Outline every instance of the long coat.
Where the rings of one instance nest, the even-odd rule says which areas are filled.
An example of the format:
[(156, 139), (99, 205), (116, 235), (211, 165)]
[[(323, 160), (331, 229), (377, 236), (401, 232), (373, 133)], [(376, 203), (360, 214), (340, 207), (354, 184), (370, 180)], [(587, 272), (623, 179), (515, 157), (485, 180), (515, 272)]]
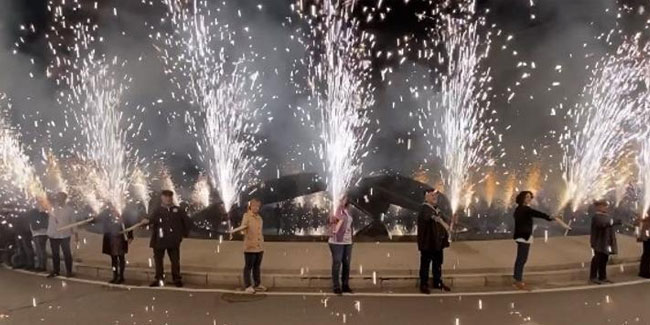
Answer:
[(617, 243), (615, 233), (614, 226), (623, 224), (620, 219), (615, 219), (605, 214), (597, 213), (592, 216), (591, 229), (591, 239), (590, 237), (591, 248), (596, 252), (607, 254), (617, 254)]
[(417, 220), (418, 230), (417, 228), (418, 249), (421, 251), (439, 251), (449, 246), (449, 235), (446, 229), (439, 223), (434, 220), (435, 215), (436, 216), (440, 217), (448, 223), (448, 220), (442, 215), (437, 207), (433, 207), (427, 204), (423, 204), (420, 209)]
[(100, 224), (103, 232), (102, 253), (107, 255), (114, 256), (123, 255), (128, 253), (128, 239), (133, 239), (133, 232), (131, 231), (125, 234), (120, 233), (125, 229), (131, 226), (128, 222), (117, 216), (109, 210), (104, 210), (99, 216), (95, 218), (94, 222)]
[(183, 237), (187, 237), (191, 229), (192, 223), (185, 210), (177, 206), (164, 207), (160, 206), (153, 211), (149, 218), (150, 222), (149, 224), (152, 231), (150, 247), (156, 249), (166, 249), (179, 247)]

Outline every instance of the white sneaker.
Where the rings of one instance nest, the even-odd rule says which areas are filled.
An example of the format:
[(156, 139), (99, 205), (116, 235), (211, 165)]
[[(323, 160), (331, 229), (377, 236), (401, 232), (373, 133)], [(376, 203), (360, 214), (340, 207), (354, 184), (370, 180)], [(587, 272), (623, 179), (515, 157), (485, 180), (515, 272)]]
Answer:
[(244, 291), (246, 292), (244, 293), (253, 294), (255, 293), (255, 289), (251, 286), (249, 287), (247, 287)]
[(253, 289), (257, 292), (266, 292), (267, 290), (267, 288), (261, 285), (258, 286)]

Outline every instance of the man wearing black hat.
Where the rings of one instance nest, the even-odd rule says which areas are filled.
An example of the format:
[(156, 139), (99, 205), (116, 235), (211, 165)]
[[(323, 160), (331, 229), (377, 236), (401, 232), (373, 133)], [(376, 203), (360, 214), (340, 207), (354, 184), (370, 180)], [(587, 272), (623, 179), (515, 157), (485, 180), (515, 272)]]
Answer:
[(191, 228), (192, 223), (184, 209), (174, 205), (173, 198), (174, 193), (168, 189), (161, 192), (161, 198), (162, 204), (152, 212), (148, 219), (148, 223), (152, 232), (150, 247), (153, 249), (155, 265), (155, 280), (150, 286), (154, 287), (163, 286), (164, 276), (163, 259), (166, 251), (170, 259), (173, 281), (178, 288), (183, 286), (180, 273), (180, 244), (183, 237), (187, 237)]
[(417, 226), (417, 231), (418, 247), (421, 254), (420, 273), (420, 291), (425, 294), (429, 294), (429, 270), (432, 265), (433, 281), (433, 288), (445, 291), (450, 291), (449, 287), (445, 285), (442, 280), (443, 249), (449, 246), (449, 226), (447, 222), (444, 218), (437, 204), (439, 192), (435, 190), (431, 189), (424, 192), (424, 202), (418, 215)]

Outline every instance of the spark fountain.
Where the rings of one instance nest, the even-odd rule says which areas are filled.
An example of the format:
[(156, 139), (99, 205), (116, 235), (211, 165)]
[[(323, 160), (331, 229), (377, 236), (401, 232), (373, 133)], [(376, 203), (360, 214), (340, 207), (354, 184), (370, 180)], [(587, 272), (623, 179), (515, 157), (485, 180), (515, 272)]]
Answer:
[(435, 30), (433, 34), (439, 34), (445, 50), (441, 58), (444, 67), (441, 72), (439, 92), (422, 111), (422, 120), (420, 124), (430, 138), (429, 144), (442, 143), (441, 147), (431, 149), (442, 161), (446, 193), (449, 198), (454, 212), (463, 206), (467, 207), (473, 195), (474, 187), (471, 178), (474, 174), (480, 173), (482, 167), (493, 164), (491, 158), (493, 147), (490, 138), (495, 132), (491, 124), (496, 121), (490, 117), (490, 103), (487, 99), (488, 94), (489, 70), (482, 67), (488, 55), (490, 46), (490, 32), (482, 35), (479, 29), (485, 27), (485, 19), (475, 13), (475, 1), (459, 2), (460, 8), (455, 10), (441, 10), (443, 27), (439, 30)]
[(564, 152), (561, 167), (566, 186), (566, 190), (559, 209), (563, 209), (569, 203), (574, 212), (583, 204), (592, 199), (601, 198), (610, 191), (613, 181), (614, 169), (620, 157), (624, 156), (630, 145), (640, 134), (633, 130), (641, 130), (635, 124), (642, 120), (645, 107), (640, 101), (640, 82), (644, 80), (644, 70), (639, 50), (635, 42), (626, 41), (612, 54), (607, 55), (597, 63), (589, 83), (582, 92), (582, 101), (566, 113), (571, 124), (560, 138)]
[[(37, 175), (34, 167), (21, 144), (19, 134), (15, 128), (11, 126), (6, 116), (6, 111), (0, 116), (0, 178), (3, 187), (8, 186), (10, 191), (17, 190), (30, 199), (38, 200), (42, 204), (46, 204), (46, 198), (45, 191)], [(5, 95), (0, 92), (0, 104), (7, 100)]]
[(185, 118), (191, 133), (198, 138), (197, 143), (201, 160), (205, 165), (211, 183), (218, 193), (225, 207), (228, 212), (238, 200), (243, 189), (257, 177), (257, 168), (263, 163), (263, 158), (255, 153), (261, 142), (256, 138), (262, 124), (254, 121), (265, 107), (257, 107), (257, 100), (261, 93), (261, 86), (258, 81), (259, 73), (248, 68), (249, 58), (255, 55), (237, 55), (236, 41), (238, 33), (230, 29), (231, 26), (215, 15), (224, 10), (210, 10), (207, 1), (193, 0), (188, 2), (176, 0), (165, 0), (168, 10), (167, 18), (173, 27), (173, 33), (164, 35), (159, 34), (156, 39), (163, 44), (159, 52), (168, 74), (175, 85), (189, 97), (189, 102), (195, 106), (195, 111), (188, 113)]
[[(310, 54), (308, 68), (308, 86), (312, 101), (312, 112), (302, 111), (308, 116), (307, 121), (314, 121), (311, 126), (319, 132), (320, 142), (315, 147), (315, 151), (323, 162), (328, 190), (332, 204), (337, 204), (362, 171), (362, 159), (369, 154), (368, 145), (372, 137), (367, 116), (368, 110), (374, 103), (373, 93), (374, 89), (370, 83), (371, 71), (370, 53), (373, 36), (360, 30), (358, 20), (353, 16), (354, 2), (326, 0), (312, 6), (309, 13), (298, 12), (299, 16), (309, 22), (310, 27), (307, 48)], [(312, 119), (310, 114), (316, 115), (317, 119)]]
[[(94, 50), (102, 40), (92, 34), (97, 32), (97, 26), (91, 26), (86, 23), (68, 24), (64, 15), (65, 9), (61, 6), (53, 8), (55, 20), (60, 29), (56, 31), (57, 35), (72, 35), (73, 39), (64, 45), (71, 55), (66, 57), (57, 55), (50, 69), (63, 68), (67, 72), (57, 76), (57, 82), (66, 88), (59, 93), (57, 100), (67, 108), (73, 124), (77, 126), (84, 141), (73, 145), (74, 152), (84, 165), (92, 170), (87, 179), (93, 181), (88, 187), (93, 189), (96, 195), (103, 203), (110, 204), (120, 212), (124, 208), (133, 170), (136, 163), (134, 151), (127, 141), (127, 131), (134, 128), (133, 123), (127, 124), (120, 109), (123, 105), (123, 96), (130, 79), (122, 72), (125, 62), (116, 57), (110, 59)], [(97, 203), (89, 200), (90, 206), (97, 210)], [(54, 49), (62, 45), (50, 43), (50, 48)], [(93, 194), (86, 193), (86, 198), (90, 198)]]

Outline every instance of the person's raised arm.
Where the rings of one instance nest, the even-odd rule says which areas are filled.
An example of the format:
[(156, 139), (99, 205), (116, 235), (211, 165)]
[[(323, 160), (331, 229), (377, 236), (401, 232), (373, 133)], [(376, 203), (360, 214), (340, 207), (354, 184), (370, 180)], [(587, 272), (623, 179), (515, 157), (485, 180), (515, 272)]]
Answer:
[(536, 210), (532, 208), (528, 207), (528, 213), (534, 218), (544, 219), (548, 221), (553, 221), (556, 219), (555, 218), (543, 212)]
[(239, 227), (229, 230), (230, 235), (231, 234), (244, 230), (248, 228), (249, 224), (248, 214), (244, 214), (244, 216), (241, 223)]

